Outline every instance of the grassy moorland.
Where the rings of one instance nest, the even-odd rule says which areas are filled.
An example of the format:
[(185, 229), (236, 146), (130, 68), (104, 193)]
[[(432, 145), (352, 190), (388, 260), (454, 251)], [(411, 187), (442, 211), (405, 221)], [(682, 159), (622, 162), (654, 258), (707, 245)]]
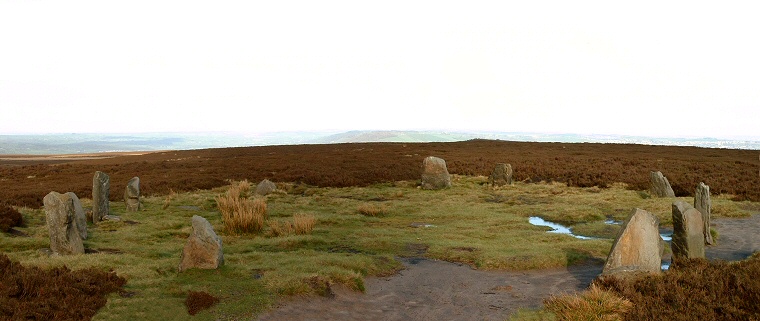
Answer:
[[(152, 196), (143, 199), (144, 211), (126, 213), (122, 202), (111, 202), (111, 211), (124, 220), (88, 226), (89, 235), (84, 247), (99, 252), (85, 255), (49, 257), (39, 250), (49, 246), (44, 210), (20, 207), (26, 225), (16, 228), (30, 237), (13, 237), (4, 233), (0, 237), (0, 252), (25, 265), (47, 268), (65, 266), (73, 270), (93, 268), (105, 271), (111, 270), (128, 281), (121, 292), (111, 294), (106, 305), (95, 315), (94, 320), (172, 319), (183, 320), (189, 316), (184, 303), (189, 291), (202, 291), (219, 298), (218, 304), (195, 315), (200, 320), (249, 318), (270, 307), (285, 295), (323, 295), (331, 284), (341, 284), (362, 292), (364, 277), (390, 275), (401, 267), (395, 256), (419, 256), (469, 264), (477, 269), (514, 270), (559, 267), (607, 258), (612, 239), (582, 240), (565, 235), (546, 233), (547, 228), (528, 224), (528, 217), (534, 216), (571, 225), (578, 234), (604, 237), (616, 233), (615, 226), (602, 224), (607, 218), (624, 219), (635, 206), (658, 214), (663, 225), (669, 225), (672, 199), (649, 198), (646, 192), (632, 190), (623, 184), (613, 184), (609, 187), (570, 187), (561, 183), (517, 183), (512, 186), (494, 189), (487, 185), (487, 177), (454, 175), (452, 188), (438, 191), (418, 190), (415, 181), (402, 181), (357, 187), (318, 187), (293, 183), (279, 183), (279, 191), (266, 198), (267, 223), (259, 233), (247, 233), (227, 230), (216, 201), (229, 187)], [(217, 270), (193, 270), (178, 274), (179, 255), (191, 230), (190, 219), (194, 214), (208, 218), (223, 241), (225, 265)], [(746, 202), (732, 201), (730, 195), (713, 197), (714, 216), (735, 217), (749, 215), (742, 208)], [(294, 215), (316, 218), (314, 229), (305, 234), (272, 231), (272, 226), (283, 226), (294, 220)], [(83, 198), (84, 207), (90, 206), (92, 201)]]

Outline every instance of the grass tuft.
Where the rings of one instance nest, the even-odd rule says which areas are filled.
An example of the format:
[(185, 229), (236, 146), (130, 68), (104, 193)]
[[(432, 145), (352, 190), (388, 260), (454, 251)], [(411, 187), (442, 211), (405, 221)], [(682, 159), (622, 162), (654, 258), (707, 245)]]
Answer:
[(579, 294), (573, 295), (552, 296), (544, 302), (547, 309), (555, 314), (558, 320), (623, 320), (623, 316), (632, 306), (631, 302), (610, 291), (603, 290), (593, 284), (589, 289)]
[(258, 233), (263, 229), (267, 215), (267, 205), (264, 198), (247, 199), (247, 195), (250, 190), (250, 184), (246, 181), (242, 181), (236, 185), (232, 185), (225, 194), (219, 195), (215, 198), (218, 208), (222, 214), (222, 218), (226, 231), (233, 234), (248, 233)]
[(316, 220), (313, 214), (295, 214), (293, 217), (293, 224), (294, 232), (299, 235), (303, 235), (311, 233), (311, 232), (316, 224)]
[(385, 207), (369, 203), (363, 203), (357, 207), (357, 211), (361, 214), (366, 216), (377, 217), (385, 215), (387, 211)]

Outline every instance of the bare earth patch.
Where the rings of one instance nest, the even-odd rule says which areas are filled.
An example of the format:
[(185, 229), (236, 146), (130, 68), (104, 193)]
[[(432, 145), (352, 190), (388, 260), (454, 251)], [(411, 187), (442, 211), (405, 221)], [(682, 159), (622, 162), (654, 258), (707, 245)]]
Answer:
[[(601, 272), (602, 264), (590, 264), (558, 269), (538, 270), (519, 272), (503, 272), (474, 270), (466, 265), (418, 258), (402, 259), (405, 269), (396, 275), (385, 278), (367, 278), (365, 294), (338, 287), (332, 289), (332, 296), (324, 297), (294, 298), (261, 316), (259, 320), (505, 320), (520, 308), (540, 308), (544, 299), (553, 294), (571, 293), (584, 290)], [(720, 234), (718, 245), (706, 248), (708, 259), (741, 260), (760, 250), (760, 212), (749, 218), (727, 218), (713, 220), (713, 226)]]

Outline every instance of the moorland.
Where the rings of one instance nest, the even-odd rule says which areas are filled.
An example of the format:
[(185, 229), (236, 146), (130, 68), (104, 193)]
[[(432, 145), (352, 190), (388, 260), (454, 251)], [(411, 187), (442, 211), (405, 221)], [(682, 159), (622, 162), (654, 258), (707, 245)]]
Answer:
[[(647, 191), (649, 172), (659, 170), (669, 178), (678, 198), (690, 202), (695, 184), (705, 181), (713, 192), (713, 212), (716, 218), (747, 217), (760, 209), (757, 151), (637, 145), (532, 143), (475, 140), (455, 143), (382, 143), (282, 146), (176, 151), (48, 163), (39, 159), (0, 165), (0, 199), (14, 206), (24, 217), (18, 235), (2, 233), (1, 253), (28, 267), (108, 270), (126, 280), (121, 289), (111, 293), (93, 319), (189, 319), (185, 303), (189, 293), (205, 292), (219, 301), (212, 308), (198, 312), (196, 319), (250, 319), (268, 310), (286, 298), (296, 295), (329, 296), (336, 285), (357, 292), (365, 291), (365, 277), (393, 275), (403, 268), (401, 258), (422, 258), (460, 263), (479, 270), (516, 271), (602, 264), (618, 229), (604, 221), (624, 219), (633, 207), (643, 208), (659, 216), (662, 227), (669, 227), (671, 199), (651, 198)], [(110, 174), (112, 211), (124, 220), (87, 225), (91, 235), (85, 242), (89, 255), (48, 257), (42, 249), (49, 246), (41, 198), (51, 191), (74, 191), (88, 208), (91, 204), (92, 175), (96, 170)], [(255, 233), (227, 231), (215, 199), (246, 180), (255, 183), (264, 178), (277, 182), (278, 192), (266, 197), (267, 226)], [(191, 270), (178, 274), (179, 252), (191, 231), (190, 219), (194, 214), (207, 218), (224, 241), (225, 265), (217, 270)], [(453, 187), (439, 192), (417, 189), (422, 159), (431, 155), (444, 158), (453, 177)], [(133, 176), (140, 176), (144, 210), (127, 213), (121, 200), (126, 182)], [(573, 226), (573, 232), (595, 238), (588, 241), (547, 232), (546, 228), (528, 224), (531, 215)], [(516, 184), (496, 189), (487, 184), (487, 178), (496, 163), (511, 163)], [(302, 234), (276, 228), (292, 223), (298, 214), (316, 218), (313, 229)], [(624, 285), (608, 282), (599, 284), (633, 297), (639, 293)], [(544, 312), (519, 311), (518, 318), (554, 318)], [(698, 262), (681, 264), (690, 267), (716, 272)], [(647, 281), (650, 288), (667, 282)], [(748, 285), (752, 296), (760, 291)], [(541, 307), (540, 299), (529, 308)], [(647, 303), (641, 306), (663, 307)]]

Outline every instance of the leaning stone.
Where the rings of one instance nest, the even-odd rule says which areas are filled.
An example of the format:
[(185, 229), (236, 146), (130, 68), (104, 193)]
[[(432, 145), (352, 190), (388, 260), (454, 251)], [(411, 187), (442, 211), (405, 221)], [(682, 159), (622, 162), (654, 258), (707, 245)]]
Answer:
[(489, 178), (489, 183), (493, 186), (497, 186), (512, 185), (512, 176), (513, 172), (510, 164), (501, 163), (497, 163), (492, 173)]
[(451, 187), (451, 179), (447, 169), (445, 160), (434, 156), (430, 156), (424, 159), (423, 164), (422, 183), (421, 185), (422, 189), (441, 189)]
[(81, 202), (74, 192), (70, 192), (65, 193), (72, 199), (75, 211), (75, 221), (77, 226), (77, 230), (80, 236), (83, 240), (87, 239), (87, 219), (86, 214), (81, 204)]
[(257, 186), (255, 190), (255, 195), (265, 196), (273, 192), (277, 189), (277, 186), (272, 182), (267, 179), (263, 179)]
[(650, 172), (650, 191), (654, 197), (675, 197), (674, 192), (668, 180), (661, 172), (657, 171), (658, 172)]
[(97, 171), (93, 178), (93, 186), (92, 195), (93, 203), (92, 210), (93, 214), (92, 217), (93, 223), (97, 223), (101, 221), (103, 216), (108, 215), (110, 211), (109, 197), (110, 191), (110, 177), (103, 172)]
[(704, 225), (702, 221), (702, 214), (689, 204), (683, 201), (677, 201), (672, 204), (672, 209), (673, 233), (671, 246), (674, 257), (687, 258), (705, 258), (705, 254), (703, 230)]
[(214, 231), (210, 223), (205, 218), (195, 215), (192, 218), (192, 232), (188, 239), (181, 255), (181, 261), (178, 268), (180, 272), (191, 268), (208, 269), (215, 269), (224, 264), (222, 245), (222, 241)]
[(636, 208), (629, 216), (623, 224), (617, 237), (612, 246), (612, 248), (603, 269), (603, 275), (624, 275), (629, 273), (646, 272), (661, 272), (661, 261), (664, 248), (663, 241), (659, 233), (659, 221), (656, 216), (644, 210)]
[(709, 186), (702, 182), (696, 187), (695, 195), (694, 206), (702, 215), (703, 225), (704, 223), (703, 232), (705, 244), (710, 245), (715, 244), (710, 231), (711, 211), (711, 204), (710, 191)]
[(84, 249), (82, 239), (79, 234), (76, 222), (76, 212), (73, 200), (69, 195), (51, 192), (43, 198), (43, 200), (46, 216), (46, 221), (48, 229), (52, 253), (61, 255), (84, 254)]
[(125, 189), (124, 198), (125, 205), (126, 207), (126, 211), (131, 212), (139, 211), (142, 208), (140, 200), (140, 181), (139, 177), (134, 177), (129, 180)]

